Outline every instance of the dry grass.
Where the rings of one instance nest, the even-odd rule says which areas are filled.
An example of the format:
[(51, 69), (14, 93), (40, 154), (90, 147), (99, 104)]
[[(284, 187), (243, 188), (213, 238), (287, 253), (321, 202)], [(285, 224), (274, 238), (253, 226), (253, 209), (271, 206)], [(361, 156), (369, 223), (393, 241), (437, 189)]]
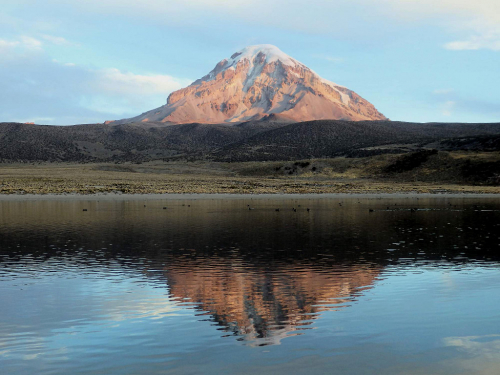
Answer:
[[(342, 193), (413, 192), (500, 193), (500, 186), (470, 186), (453, 177), (458, 167), (456, 162), (468, 156), (463, 154), (441, 153), (417, 170), (391, 176), (384, 176), (381, 172), (383, 168), (396, 160), (397, 155), (384, 155), (368, 158), (348, 159), (342, 158), (309, 160), (307, 166), (302, 166), (296, 162), (257, 162), (239, 163), (183, 162), (175, 163), (155, 162), (140, 164), (62, 164), (13, 164), (0, 166), (0, 194), (54, 194), (75, 193), (79, 194), (110, 193), (236, 193), (240, 194), (287, 193)], [(500, 159), (498, 154), (489, 153), (484, 155), (474, 154), (473, 158), (493, 161)]]

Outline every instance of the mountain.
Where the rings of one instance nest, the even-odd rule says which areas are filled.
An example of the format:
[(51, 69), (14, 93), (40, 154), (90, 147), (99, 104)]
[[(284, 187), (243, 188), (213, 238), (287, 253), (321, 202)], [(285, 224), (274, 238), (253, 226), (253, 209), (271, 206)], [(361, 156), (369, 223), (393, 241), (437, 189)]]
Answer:
[(284, 53), (273, 45), (258, 45), (248, 47), (219, 62), (210, 73), (185, 88), (172, 93), (167, 100), (167, 104), (133, 118), (116, 121), (113, 123), (148, 122), (156, 122), (181, 124), (197, 122), (202, 123), (235, 123), (264, 118), (270, 115), (274, 115), (281, 119), (295, 122), (325, 119), (336, 119), (356, 121), (365, 120), (386, 120), (385, 116), (378, 112), (374, 106), (354, 92), (344, 87), (324, 79), (306, 66)]

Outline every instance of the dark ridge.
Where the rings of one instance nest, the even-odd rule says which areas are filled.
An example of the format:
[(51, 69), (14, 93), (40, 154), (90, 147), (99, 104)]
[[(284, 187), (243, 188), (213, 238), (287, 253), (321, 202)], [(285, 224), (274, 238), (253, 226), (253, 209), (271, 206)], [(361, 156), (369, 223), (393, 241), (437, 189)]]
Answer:
[[(398, 153), (410, 151), (424, 147), (434, 142), (440, 142), (457, 137), (469, 137), (481, 135), (486, 139), (500, 134), (500, 124), (459, 124), (437, 123), (425, 124), (383, 121), (352, 122), (348, 121), (321, 120), (291, 124), (256, 134), (252, 137), (228, 145), (213, 153), (213, 159), (220, 161), (254, 161), (287, 160), (315, 158), (326, 158), (340, 156), (369, 156), (384, 153)], [(385, 145), (392, 147), (376, 148)], [(483, 141), (490, 146), (491, 142)], [(406, 149), (400, 146), (406, 145)], [(431, 148), (440, 148), (436, 146)]]
[(416, 151), (420, 149), (496, 151), (500, 149), (500, 124), (462, 124), (436, 123), (424, 124), (384, 121), (358, 122), (327, 120), (293, 123), (277, 116), (270, 116), (266, 119), (238, 124), (192, 124), (172, 125), (154, 122), (123, 124), (96, 124), (65, 126), (54, 126), (11, 123), (0, 123), (0, 162), (32, 162), (36, 161), (65, 162), (115, 162), (183, 159), (188, 160), (207, 159), (217, 161), (246, 161), (293, 160), (342, 156), (366, 156), (384, 153), (400, 153)]

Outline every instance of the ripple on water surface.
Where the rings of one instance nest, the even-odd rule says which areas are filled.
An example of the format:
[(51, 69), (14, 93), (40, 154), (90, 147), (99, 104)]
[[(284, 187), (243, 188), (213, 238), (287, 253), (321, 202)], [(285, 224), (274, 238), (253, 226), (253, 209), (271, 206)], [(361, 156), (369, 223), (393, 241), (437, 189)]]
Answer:
[(73, 372), (78, 374), (243, 373), (326, 373), (335, 368), (338, 373), (431, 374), (488, 374), (500, 367), (499, 293), (500, 202), (493, 199), (408, 198), (404, 199), (348, 198), (338, 199), (268, 199), (161, 201), (0, 201), (0, 366), (10, 374), (57, 374)]

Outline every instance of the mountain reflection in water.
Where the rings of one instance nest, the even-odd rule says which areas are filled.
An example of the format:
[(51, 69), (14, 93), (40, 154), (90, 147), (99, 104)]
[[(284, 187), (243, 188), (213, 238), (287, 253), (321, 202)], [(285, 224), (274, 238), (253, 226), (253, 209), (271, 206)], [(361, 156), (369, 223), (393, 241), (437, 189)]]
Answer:
[[(421, 273), (435, 270), (447, 280), (447, 271), (468, 270), (472, 283), (477, 281), (470, 267), (497, 269), (499, 258), (499, 203), (495, 200), (481, 199), (409, 198), (399, 199), (352, 198), (346, 199), (304, 199), (131, 201), (0, 201), (0, 299), (5, 302), (0, 312), (0, 362), (23, 348), (20, 337), (35, 335), (37, 340), (47, 340), (61, 330), (88, 325), (92, 332), (100, 332), (97, 323), (107, 319), (120, 323), (135, 321), (136, 337), (154, 342), (158, 357), (176, 349), (189, 351), (197, 341), (214, 335), (219, 341), (236, 342), (222, 337), (232, 337), (250, 347), (281, 344), (290, 336), (326, 337), (321, 317), (344, 316), (380, 289), (388, 277)], [(479, 347), (477, 337), (498, 337), (498, 333), (486, 328), (471, 332), (451, 331), (434, 340), (447, 348)], [(397, 329), (410, 331), (408, 326), (398, 326), (407, 313), (398, 313), (400, 294), (394, 294), (394, 299), (377, 302), (373, 306), (394, 305), (385, 313)], [(127, 350), (127, 339), (117, 334), (112, 342), (118, 352)], [(197, 324), (206, 322), (211, 326), (211, 333), (196, 331)], [(162, 333), (152, 326), (160, 321), (170, 327)], [(357, 316), (360, 333), (362, 322), (371, 320), (371, 315)], [(342, 340), (354, 340), (358, 332), (352, 332)], [(91, 353), (97, 341), (84, 344)], [(183, 320), (184, 313), (191, 313), (195, 320)], [(191, 341), (181, 344), (187, 331)], [(438, 317), (429, 316), (428, 327)], [(420, 313), (415, 319), (428, 316)]]
[(278, 343), (281, 338), (308, 327), (323, 311), (345, 307), (363, 290), (370, 287), (380, 270), (359, 265), (337, 265), (318, 267), (312, 264), (280, 264), (272, 266), (250, 266), (243, 263), (237, 258), (225, 258), (217, 257), (208, 259), (174, 260), (168, 263), (165, 273), (170, 289), (171, 296), (178, 301), (190, 301), (201, 311), (206, 311), (223, 330), (250, 340), (261, 339), (257, 343), (261, 345)]

